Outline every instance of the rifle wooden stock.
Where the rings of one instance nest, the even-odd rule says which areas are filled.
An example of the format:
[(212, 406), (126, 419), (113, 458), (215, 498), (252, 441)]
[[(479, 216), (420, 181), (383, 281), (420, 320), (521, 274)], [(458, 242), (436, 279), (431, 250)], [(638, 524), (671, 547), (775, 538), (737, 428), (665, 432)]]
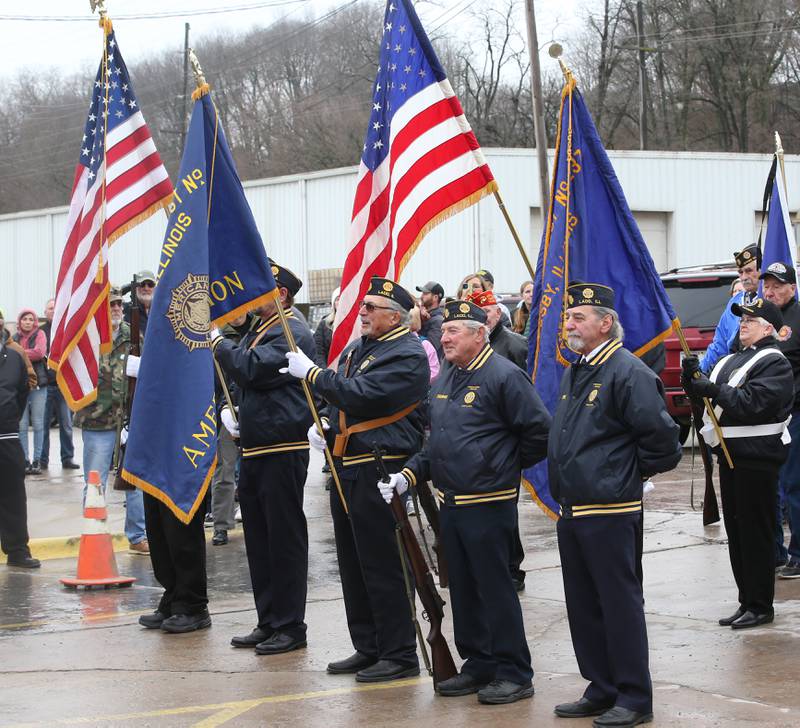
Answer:
[(693, 415), (693, 424), (703, 465), (705, 477), (705, 487), (703, 501), (703, 525), (706, 526), (720, 521), (720, 516), (716, 494), (713, 482), (713, 462), (710, 453), (697, 425), (698, 419), (698, 413), (701, 419), (703, 412), (703, 407), (692, 401)]
[(413, 573), (417, 592), (430, 625), (430, 629), (426, 638), (431, 648), (434, 689), (440, 682), (455, 676), (457, 672), (451, 653), (441, 629), (444, 613), (444, 602), (436, 589), (433, 578), (414, 534), (404, 506), (395, 491), (391, 503), (392, 511), (400, 529), (401, 539)]
[(417, 491), (419, 502), (434, 533), (435, 539), (433, 545), (433, 549), (436, 555), (438, 570), (440, 587), (446, 588), (449, 582), (446, 558), (445, 557), (440, 535), (439, 510), (435, 500), (427, 482), (420, 482), (415, 486)]

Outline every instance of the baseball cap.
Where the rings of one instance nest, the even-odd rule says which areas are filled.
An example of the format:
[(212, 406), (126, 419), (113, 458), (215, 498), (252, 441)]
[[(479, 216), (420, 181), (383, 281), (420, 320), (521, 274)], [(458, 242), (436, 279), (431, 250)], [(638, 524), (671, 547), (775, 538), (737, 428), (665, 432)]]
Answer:
[(759, 277), (762, 280), (768, 277), (772, 277), (783, 283), (795, 284), (797, 281), (796, 272), (793, 267), (782, 262), (772, 262), (762, 273)]
[(761, 298), (757, 298), (749, 304), (745, 305), (741, 305), (736, 303), (732, 304), (731, 309), (736, 316), (741, 316), (745, 314), (764, 319), (774, 327), (775, 331), (780, 331), (783, 326), (783, 317), (779, 308), (771, 302)]
[(416, 286), (416, 290), (420, 292), (427, 293), (431, 293), (439, 296), (442, 300), (444, 297), (444, 290), (442, 286), (438, 283), (434, 281), (430, 281), (422, 286)]

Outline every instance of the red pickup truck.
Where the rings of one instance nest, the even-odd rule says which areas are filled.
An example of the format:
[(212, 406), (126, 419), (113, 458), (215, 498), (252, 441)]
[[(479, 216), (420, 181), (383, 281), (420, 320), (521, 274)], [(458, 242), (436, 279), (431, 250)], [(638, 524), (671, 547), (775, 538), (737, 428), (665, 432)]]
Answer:
[[(706, 266), (702, 266), (672, 270), (660, 276), (682, 326), (688, 344), (693, 353), (702, 356), (713, 339), (716, 326), (730, 296), (731, 282), (739, 276), (732, 263)], [(660, 375), (665, 387), (668, 411), (680, 426), (680, 437), (683, 444), (688, 436), (690, 427), (690, 409), (688, 398), (680, 384), (681, 363), (683, 355), (678, 337), (674, 334), (665, 341), (665, 365)]]

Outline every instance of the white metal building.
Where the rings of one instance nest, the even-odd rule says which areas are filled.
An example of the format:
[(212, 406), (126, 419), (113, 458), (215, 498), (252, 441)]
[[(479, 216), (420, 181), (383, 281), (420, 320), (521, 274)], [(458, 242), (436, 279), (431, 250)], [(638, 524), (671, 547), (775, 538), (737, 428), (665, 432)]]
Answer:
[[(732, 259), (732, 251), (752, 241), (757, 234), (764, 184), (772, 161), (769, 155), (622, 151), (608, 153), (658, 269)], [(343, 267), (356, 175), (355, 167), (247, 182), (245, 189), (269, 254), (307, 281), (311, 271)], [(403, 275), (403, 282), (408, 288), (432, 279), (441, 282), (449, 295), (464, 275), (481, 267), (492, 270), (498, 291), (513, 292), (528, 275), (493, 198), (489, 198), (441, 224), (429, 234)], [(22, 306), (42, 311), (46, 300), (53, 295), (61, 252), (67, 208), (63, 207), (0, 216), (0, 306), (10, 322)], [(509, 211), (535, 265), (542, 228), (535, 151), (525, 149), (485, 149), (486, 155)], [(156, 270), (167, 217), (159, 213), (115, 242), (110, 259), (112, 282), (122, 284), (141, 268)], [(800, 157), (786, 157), (789, 207), (794, 212), (800, 208)], [(307, 286), (300, 292), (299, 301), (307, 301)]]

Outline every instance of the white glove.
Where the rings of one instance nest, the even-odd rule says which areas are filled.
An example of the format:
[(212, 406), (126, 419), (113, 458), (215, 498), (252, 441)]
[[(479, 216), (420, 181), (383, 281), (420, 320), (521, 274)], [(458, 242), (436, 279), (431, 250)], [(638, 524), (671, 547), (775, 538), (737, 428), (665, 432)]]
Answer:
[[(307, 437), (310, 444), (314, 449), (320, 452), (324, 452), (326, 445), (326, 439), (320, 435), (315, 424), (312, 424), (307, 433)], [(321, 420), (323, 431), (327, 432), (331, 428), (326, 420)]]
[(128, 355), (126, 363), (126, 376), (135, 378), (138, 377), (139, 370), (141, 358), (137, 356), (133, 355)]
[(643, 483), (643, 496), (649, 493), (655, 489), (655, 485), (651, 479), (649, 479)]
[(212, 327), (209, 331), (209, 340), (212, 341), (221, 336), (221, 334), (220, 330), (216, 327)]
[(394, 491), (401, 495), (407, 491), (409, 485), (405, 476), (400, 473), (395, 473), (390, 475), (389, 482), (378, 481), (377, 485), (381, 495), (387, 504), (391, 503)]
[(220, 418), (223, 424), (233, 438), (239, 438), (240, 434), (238, 423), (235, 418), (229, 407), (225, 406), (221, 411)]
[(302, 351), (294, 352), (289, 351), (285, 355), (288, 361), (288, 366), (280, 369), (280, 373), (286, 374), (287, 373), (299, 379), (304, 379), (311, 368), (315, 366), (314, 362)]
[(128, 438), (128, 427), (123, 427), (120, 432), (120, 444), (121, 446), (125, 446), (127, 442)]

